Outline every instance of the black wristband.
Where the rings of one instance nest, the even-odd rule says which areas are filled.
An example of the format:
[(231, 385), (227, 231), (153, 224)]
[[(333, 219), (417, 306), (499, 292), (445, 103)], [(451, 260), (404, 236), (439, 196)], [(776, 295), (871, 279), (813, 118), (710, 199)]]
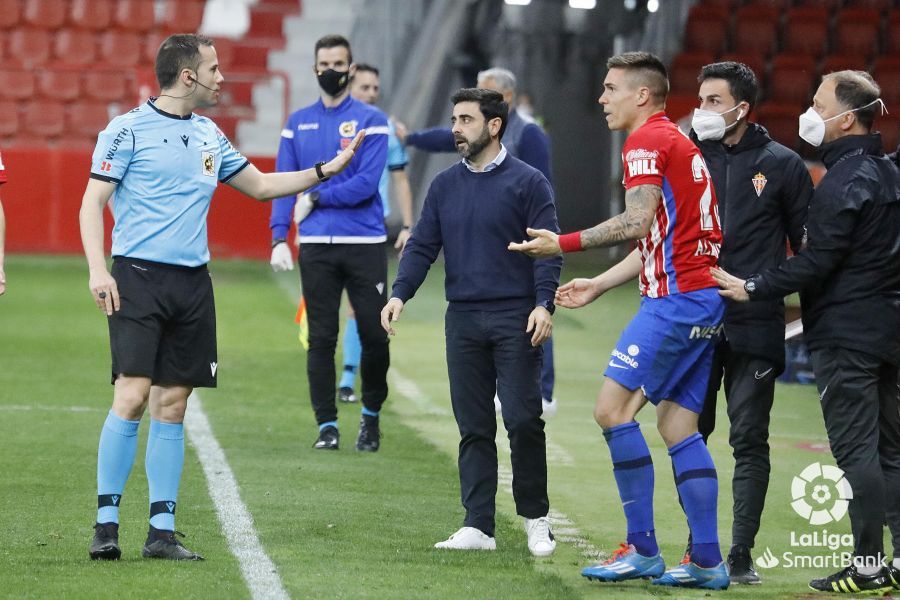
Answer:
[(330, 179), (330, 177), (326, 176), (322, 170), (322, 166), (326, 164), (323, 160), (319, 162), (315, 163), (314, 168), (319, 182), (324, 182)]
[(410, 231), (412, 227), (413, 226), (407, 225), (402, 225), (401, 230)]
[(278, 244), (282, 243), (286, 243), (286, 238), (274, 238), (272, 241), (272, 248), (275, 248)]

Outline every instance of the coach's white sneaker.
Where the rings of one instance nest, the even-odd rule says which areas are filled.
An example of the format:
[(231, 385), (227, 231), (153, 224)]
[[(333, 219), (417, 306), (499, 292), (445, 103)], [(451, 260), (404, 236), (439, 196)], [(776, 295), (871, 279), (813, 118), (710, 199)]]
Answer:
[(537, 557), (544, 557), (552, 555), (555, 550), (556, 542), (552, 533), (548, 517), (544, 516), (536, 519), (525, 519), (525, 530), (527, 534), (528, 543), (527, 544), (531, 554)]
[(556, 415), (558, 406), (557, 402), (555, 398), (547, 399), (542, 397), (542, 418), (545, 419), (550, 418)]
[(489, 536), (476, 528), (470, 527), (462, 527), (445, 541), (436, 543), (434, 547), (440, 549), (475, 550), (496, 550), (495, 538)]

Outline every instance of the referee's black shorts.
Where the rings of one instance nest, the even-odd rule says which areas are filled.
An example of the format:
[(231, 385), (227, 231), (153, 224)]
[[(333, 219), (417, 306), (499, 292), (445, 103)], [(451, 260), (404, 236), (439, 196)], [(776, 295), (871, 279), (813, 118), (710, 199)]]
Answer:
[(112, 383), (119, 375), (149, 377), (154, 385), (180, 385), (192, 387), (216, 387), (217, 358), (215, 309), (211, 278), (206, 266), (186, 267), (117, 256), (114, 260), (112, 275), (116, 281), (120, 298), (120, 309), (108, 318), (112, 359)]

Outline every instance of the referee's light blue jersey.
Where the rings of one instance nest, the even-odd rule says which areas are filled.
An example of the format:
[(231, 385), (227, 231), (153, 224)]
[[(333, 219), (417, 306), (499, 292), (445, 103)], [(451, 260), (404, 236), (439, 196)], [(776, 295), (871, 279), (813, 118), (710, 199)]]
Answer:
[(219, 181), (227, 182), (249, 164), (209, 118), (193, 114), (183, 117), (163, 112), (154, 105), (152, 100), (112, 120), (100, 134), (92, 157), (91, 178), (116, 183), (112, 204), (115, 222), (112, 234), (112, 254), (183, 266), (199, 266), (209, 262), (207, 235), (207, 216), (212, 196)]

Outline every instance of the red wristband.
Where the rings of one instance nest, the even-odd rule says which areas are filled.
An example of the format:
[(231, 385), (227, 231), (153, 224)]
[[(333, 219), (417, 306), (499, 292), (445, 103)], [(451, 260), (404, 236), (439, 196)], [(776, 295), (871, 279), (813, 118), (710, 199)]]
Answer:
[(559, 246), (563, 253), (576, 252), (584, 250), (581, 240), (581, 231), (562, 235), (558, 237)]

